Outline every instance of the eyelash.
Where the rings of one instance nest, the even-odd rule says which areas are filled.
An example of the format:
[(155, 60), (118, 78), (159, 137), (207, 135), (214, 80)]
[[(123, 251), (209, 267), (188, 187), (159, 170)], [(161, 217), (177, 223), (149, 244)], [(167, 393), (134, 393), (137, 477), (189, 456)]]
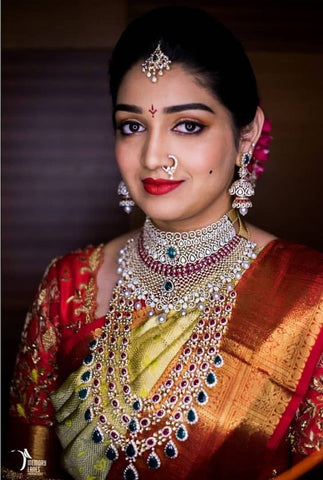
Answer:
[[(126, 136), (133, 135), (137, 133), (139, 133), (145, 130), (145, 127), (138, 122), (134, 121), (125, 121), (118, 125), (117, 126), (118, 131), (119, 130), (122, 135)], [(128, 127), (130, 128), (134, 126), (139, 127), (138, 131), (130, 131), (126, 132), (125, 130), (127, 126)], [(141, 126), (141, 131), (140, 129)]]
[[(205, 127), (206, 126), (196, 121), (188, 120), (178, 122), (173, 129), (173, 130), (178, 132), (179, 133), (189, 135), (195, 135), (201, 133), (202, 131)], [(180, 126), (183, 126), (181, 125), (185, 125), (185, 127), (186, 131), (175, 130)], [(187, 130), (187, 126), (190, 125), (194, 127), (194, 131), (191, 131)]]
[[(204, 125), (198, 122), (190, 120), (179, 121), (172, 130), (181, 134), (188, 135), (196, 135), (202, 132), (205, 127)], [(122, 135), (127, 136), (136, 134), (145, 131), (145, 127), (138, 122), (134, 121), (125, 121), (117, 126), (117, 128), (121, 133)], [(134, 126), (138, 127), (138, 131), (126, 131), (127, 126), (129, 130)], [(190, 131), (187, 129), (188, 125), (193, 126), (194, 131)], [(185, 131), (178, 130), (180, 126), (185, 126)]]

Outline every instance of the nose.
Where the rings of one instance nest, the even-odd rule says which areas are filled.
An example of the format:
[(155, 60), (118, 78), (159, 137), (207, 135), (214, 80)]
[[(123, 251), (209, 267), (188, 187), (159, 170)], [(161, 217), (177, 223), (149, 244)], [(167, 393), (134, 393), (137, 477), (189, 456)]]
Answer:
[(166, 144), (167, 143), (161, 132), (157, 130), (154, 130), (147, 136), (146, 141), (143, 147), (142, 156), (142, 162), (145, 168), (151, 171), (156, 171), (167, 163), (167, 154), (165, 150)]

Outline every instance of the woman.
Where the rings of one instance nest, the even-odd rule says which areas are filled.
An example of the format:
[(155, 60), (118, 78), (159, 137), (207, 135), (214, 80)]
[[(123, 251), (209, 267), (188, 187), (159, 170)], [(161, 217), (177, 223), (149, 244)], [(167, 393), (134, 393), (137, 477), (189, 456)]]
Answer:
[[(264, 123), (253, 72), (240, 43), (220, 24), (200, 10), (172, 7), (152, 11), (132, 23), (122, 35), (113, 53), (110, 74), (116, 136), (116, 157), (124, 183), (119, 186), (121, 204), (128, 213), (136, 202), (148, 217), (143, 228), (99, 247), (89, 247), (54, 261), (46, 272), (25, 327), (12, 390), (12, 416), (19, 427), (19, 442), (33, 459), (46, 459), (48, 475), (59, 475), (54, 427), (61, 443), (63, 470), (76, 479), (202, 479), (215, 478), (268, 479), (289, 468), (293, 460), (319, 449), (319, 390), (320, 322), (318, 310), (322, 279), (319, 254), (305, 247), (289, 243), (242, 221), (250, 206), (257, 169), (262, 167), (253, 161)], [(307, 420), (308, 405), (312, 405), (311, 418)]]

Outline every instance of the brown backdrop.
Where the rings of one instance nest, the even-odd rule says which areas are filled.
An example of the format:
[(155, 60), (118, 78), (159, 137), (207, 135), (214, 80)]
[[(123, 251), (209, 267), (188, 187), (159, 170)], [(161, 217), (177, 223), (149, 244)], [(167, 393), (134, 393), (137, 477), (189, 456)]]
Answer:
[(118, 209), (115, 191), (119, 178), (115, 165), (107, 83), (107, 64), (110, 51), (124, 25), (136, 15), (155, 6), (170, 3), (198, 5), (213, 13), (226, 23), (242, 41), (249, 53), (257, 75), (266, 113), (273, 121), (273, 142), (270, 162), (264, 176), (259, 182), (250, 220), (280, 236), (322, 249), (321, 210), (321, 192), (323, 136), (322, 103), (323, 89), (322, 7), (320, 1), (231, 1), (173, 2), (84, 0), (72, 1), (54, 0), (26, 2), (22, 0), (8, 0), (3, 5), (3, 143), (2, 190), (3, 234), (2, 238), (3, 302), (2, 328), (3, 338), (3, 408), (7, 410), (7, 394), (20, 332), (29, 303), (46, 264), (54, 257), (81, 246), (108, 240), (128, 228), (129, 221)]

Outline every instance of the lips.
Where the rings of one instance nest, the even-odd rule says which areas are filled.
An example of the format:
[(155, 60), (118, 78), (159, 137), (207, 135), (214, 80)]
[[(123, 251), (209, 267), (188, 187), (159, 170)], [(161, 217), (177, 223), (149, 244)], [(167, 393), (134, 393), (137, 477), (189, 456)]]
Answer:
[(175, 189), (183, 182), (183, 180), (179, 181), (160, 179), (146, 178), (142, 180), (143, 185), (146, 192), (152, 195), (162, 195), (166, 194)]

